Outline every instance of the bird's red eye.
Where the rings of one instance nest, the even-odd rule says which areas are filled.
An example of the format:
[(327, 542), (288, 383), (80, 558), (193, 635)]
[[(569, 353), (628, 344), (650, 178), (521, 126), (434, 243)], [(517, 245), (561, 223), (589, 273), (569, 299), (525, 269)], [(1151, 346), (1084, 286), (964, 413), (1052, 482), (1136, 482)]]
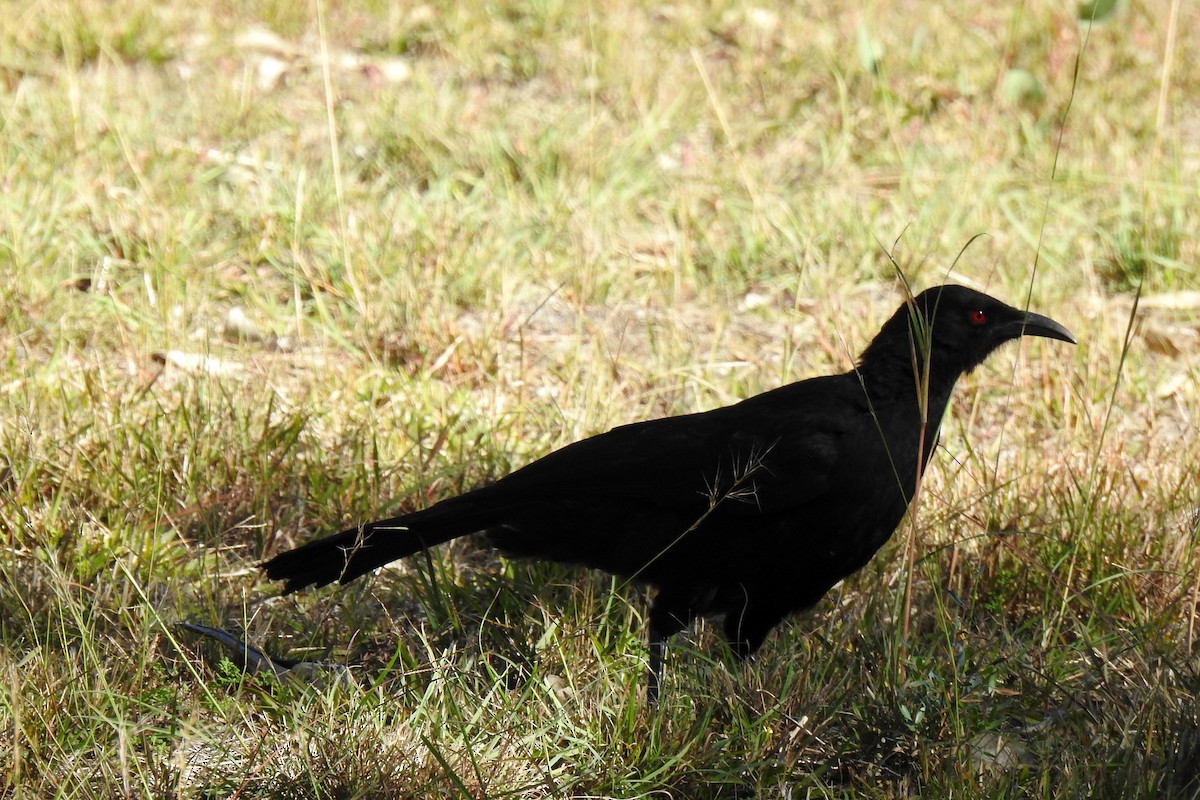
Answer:
[(972, 324), (977, 325), (985, 324), (988, 320), (988, 315), (982, 310), (976, 309), (969, 312), (969, 318)]

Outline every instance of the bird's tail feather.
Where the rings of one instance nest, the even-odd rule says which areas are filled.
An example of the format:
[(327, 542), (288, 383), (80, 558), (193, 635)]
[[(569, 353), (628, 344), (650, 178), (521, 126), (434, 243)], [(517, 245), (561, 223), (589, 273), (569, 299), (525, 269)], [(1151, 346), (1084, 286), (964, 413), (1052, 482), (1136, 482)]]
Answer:
[(345, 584), (385, 564), (466, 534), (482, 530), (488, 526), (469, 514), (444, 514), (436, 507), (427, 510), (354, 527), (308, 543), (292, 550), (279, 554), (261, 565), (269, 579), (284, 582), (284, 593), (289, 593), (311, 586), (319, 587), (335, 582)]

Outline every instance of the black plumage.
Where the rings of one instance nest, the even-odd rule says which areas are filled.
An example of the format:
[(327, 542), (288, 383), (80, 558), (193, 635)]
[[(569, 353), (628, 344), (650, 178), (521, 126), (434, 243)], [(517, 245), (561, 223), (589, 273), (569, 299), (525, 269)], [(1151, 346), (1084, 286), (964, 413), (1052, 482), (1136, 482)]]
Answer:
[(612, 572), (656, 587), (649, 614), (654, 693), (665, 640), (700, 616), (723, 616), (724, 633), (737, 654), (750, 655), (785, 615), (814, 605), (834, 584), (864, 566), (897, 527), (910, 504), (918, 479), (936, 444), (939, 426), (955, 383), (1002, 344), (1026, 334), (1074, 342), (1070, 332), (1051, 319), (1016, 309), (960, 285), (931, 288), (902, 305), (875, 337), (851, 372), (802, 380), (719, 409), (632, 424), (568, 445), (494, 482), (419, 511), (355, 527), (277, 555), (263, 565), (268, 578), (284, 581), (286, 591), (352, 580), (381, 565), (463, 535), (482, 532), (507, 555), (577, 564)]

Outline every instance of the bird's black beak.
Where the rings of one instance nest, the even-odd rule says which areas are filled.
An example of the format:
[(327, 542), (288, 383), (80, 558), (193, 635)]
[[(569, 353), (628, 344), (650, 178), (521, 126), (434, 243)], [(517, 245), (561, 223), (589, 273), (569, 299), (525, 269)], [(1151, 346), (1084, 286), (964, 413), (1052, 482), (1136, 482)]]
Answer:
[(1025, 312), (1022, 317), (1013, 324), (1020, 329), (1019, 334), (1037, 336), (1060, 340), (1073, 344), (1077, 343), (1075, 338), (1064, 326), (1045, 316), (1030, 312)]

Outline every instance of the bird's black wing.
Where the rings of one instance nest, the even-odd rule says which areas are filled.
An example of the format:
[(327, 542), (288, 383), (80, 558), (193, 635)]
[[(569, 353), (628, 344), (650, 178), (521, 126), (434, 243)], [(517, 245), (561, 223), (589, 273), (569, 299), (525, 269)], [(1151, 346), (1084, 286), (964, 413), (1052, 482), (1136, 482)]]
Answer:
[(843, 375), (795, 383), (733, 405), (710, 411), (625, 425), (560, 449), (463, 498), (479, 502), (538, 502), (575, 498), (605, 498), (615, 504), (634, 504), (700, 514), (718, 500), (724, 511), (773, 514), (793, 510), (828, 492), (844, 453), (841, 443), (847, 424)]

